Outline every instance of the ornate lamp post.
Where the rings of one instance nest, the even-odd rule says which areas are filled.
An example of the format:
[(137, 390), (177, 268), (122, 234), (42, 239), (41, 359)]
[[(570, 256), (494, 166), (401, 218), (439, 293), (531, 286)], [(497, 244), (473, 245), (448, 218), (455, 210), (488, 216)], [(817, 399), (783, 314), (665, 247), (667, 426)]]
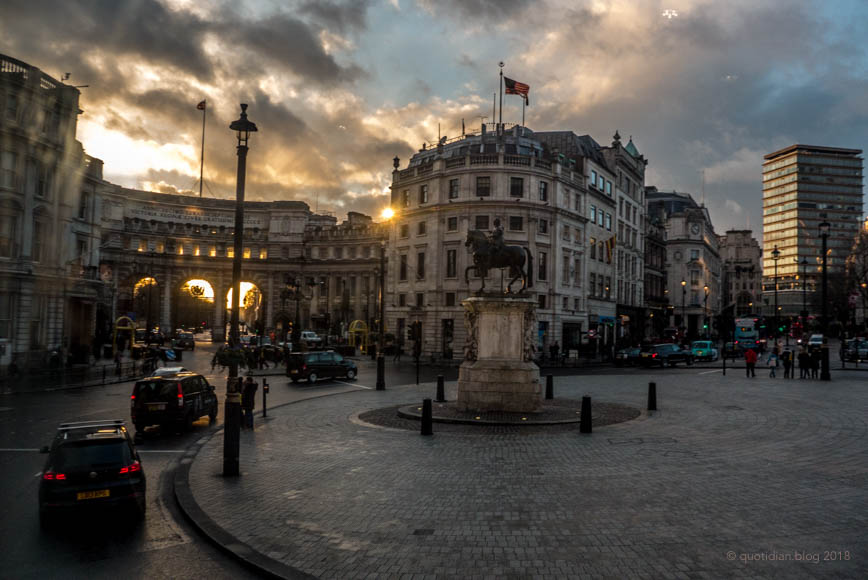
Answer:
[(707, 339), (709, 338), (708, 317), (708, 312), (707, 305), (709, 294), (709, 289), (708, 285), (704, 285), (703, 289), (704, 291), (704, 302), (703, 311), (705, 330), (705, 338)]
[[(230, 323), (230, 349), (239, 350), (239, 316), (242, 299), (240, 293), (243, 246), (243, 224), (246, 169), (247, 145), (250, 133), (258, 131), (256, 125), (247, 119), (247, 104), (241, 104), (241, 117), (230, 124), (230, 129), (237, 132), (237, 152), (238, 160), (237, 169), (233, 267), (232, 282), (233, 302)], [(237, 358), (233, 357), (229, 370), (225, 408), (225, 422), (223, 472), (224, 476), (239, 476), (239, 454), (241, 415), (241, 397)]]
[(819, 226), (819, 230), (822, 240), (822, 322), (821, 326), (824, 339), (824, 343), (822, 349), (823, 354), (820, 380), (830, 380), (829, 365), (829, 355), (827, 341), (828, 316), (827, 293), (828, 282), (827, 277), (827, 242), (831, 225), (825, 219)]
[(682, 325), (684, 329), (684, 337), (686, 338), (688, 328), (687, 326), (686, 303), (686, 280), (682, 279), (681, 283), (682, 289)]
[(774, 302), (775, 308), (774, 325), (774, 335), (776, 339), (778, 336), (779, 321), (778, 294), (778, 285), (777, 281), (778, 271), (777, 272), (778, 265), (778, 261), (780, 258), (780, 252), (777, 245), (775, 245), (773, 250), (771, 253), (774, 264)]

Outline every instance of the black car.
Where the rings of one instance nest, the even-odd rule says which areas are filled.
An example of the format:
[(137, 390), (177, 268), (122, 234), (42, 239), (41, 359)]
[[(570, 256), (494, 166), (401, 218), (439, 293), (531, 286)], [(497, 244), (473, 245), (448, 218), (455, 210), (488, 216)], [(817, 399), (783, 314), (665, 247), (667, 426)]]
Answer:
[(693, 365), (693, 358), (690, 351), (681, 349), (677, 344), (658, 344), (648, 347), (642, 351), (640, 357), (641, 364), (648, 366), (658, 365), (662, 367), (668, 365), (674, 367), (678, 362), (683, 362), (689, 365)]
[(615, 358), (615, 362), (616, 366), (635, 365), (639, 363), (641, 356), (641, 349), (638, 347), (630, 347), (617, 351)]
[(176, 336), (174, 343), (175, 348), (182, 349), (195, 350), (195, 341), (194, 334), (190, 332), (179, 332)]
[(212, 423), (216, 420), (218, 404), (214, 389), (202, 375), (183, 371), (173, 374), (149, 377), (136, 382), (131, 397), (131, 419), (136, 428), (137, 436), (143, 433), (146, 427), (152, 425), (159, 425), (165, 429), (191, 430), (193, 422), (206, 415)]
[(53, 516), (60, 513), (123, 506), (131, 509), (135, 517), (143, 517), (146, 507), (146, 477), (132, 438), (122, 420), (107, 420), (61, 424), (51, 445), (42, 448), (41, 452), (50, 454), (40, 476), (39, 497), (40, 523), (45, 527), (51, 523)]
[(165, 337), (163, 333), (159, 331), (153, 330), (145, 337), (144, 341), (146, 345), (151, 345), (155, 344), (161, 346), (165, 343)]
[(352, 361), (344, 358), (339, 354), (332, 351), (319, 351), (306, 353), (294, 352), (289, 354), (287, 362), (287, 374), (293, 383), (306, 379), (310, 383), (315, 383), (318, 378), (324, 378), (345, 377), (349, 379), (355, 378), (357, 374), (357, 365)]

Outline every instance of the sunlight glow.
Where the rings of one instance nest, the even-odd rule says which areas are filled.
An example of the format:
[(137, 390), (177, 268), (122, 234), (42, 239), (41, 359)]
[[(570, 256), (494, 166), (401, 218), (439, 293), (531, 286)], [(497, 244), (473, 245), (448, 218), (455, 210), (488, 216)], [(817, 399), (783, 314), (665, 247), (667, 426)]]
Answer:
[[(208, 302), (213, 302), (215, 296), (213, 288), (207, 280), (201, 279), (191, 279), (184, 284), (182, 291), (190, 292), (191, 296), (197, 297)], [(196, 295), (201, 291), (201, 296)], [(193, 290), (195, 287), (201, 290)]]

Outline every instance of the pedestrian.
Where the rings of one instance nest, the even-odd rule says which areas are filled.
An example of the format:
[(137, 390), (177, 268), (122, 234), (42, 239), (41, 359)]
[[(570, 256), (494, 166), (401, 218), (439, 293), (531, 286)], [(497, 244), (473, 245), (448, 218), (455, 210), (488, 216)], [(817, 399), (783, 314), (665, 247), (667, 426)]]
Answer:
[(755, 367), (757, 360), (757, 354), (752, 348), (748, 348), (745, 353), (746, 373), (746, 377), (755, 377)]
[(557, 339), (550, 347), (550, 353), (553, 364), (557, 365), (559, 360), (558, 357), (560, 349)]
[(400, 341), (395, 345), (395, 352), (393, 360), (393, 362), (401, 362), (401, 357), (403, 353), (403, 343), (404, 342)]
[(769, 376), (771, 378), (776, 378), (776, 369), (778, 365), (779, 357), (778, 352), (778, 348), (774, 347), (773, 351), (769, 354), (767, 362), (770, 371)]
[(242, 408), (244, 412), (244, 428), (253, 429), (253, 414), (255, 406), (255, 395), (258, 388), (258, 383), (253, 380), (252, 376), (248, 375), (242, 387)]
[(781, 358), (783, 363), (784, 371), (784, 378), (793, 378), (793, 374), (794, 374), (792, 369), (793, 365), (793, 353), (788, 347), (784, 352)]
[(809, 371), (810, 365), (810, 359), (809, 355), (804, 347), (801, 347), (797, 358), (800, 372), (800, 379), (808, 378)]
[(819, 376), (819, 373), (821, 357), (821, 353), (819, 347), (810, 354), (810, 360), (811, 378), (816, 380)]

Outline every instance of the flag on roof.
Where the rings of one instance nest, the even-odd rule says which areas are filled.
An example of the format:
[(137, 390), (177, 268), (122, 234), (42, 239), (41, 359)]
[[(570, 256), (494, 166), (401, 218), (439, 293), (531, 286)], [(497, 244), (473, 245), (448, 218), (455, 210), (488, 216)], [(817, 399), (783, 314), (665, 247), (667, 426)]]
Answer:
[(206, 102), (207, 101), (203, 100), (197, 104), (197, 109), (200, 110), (205, 110), (206, 108)]
[(524, 97), (526, 105), (529, 105), (529, 85), (519, 82), (504, 76), (505, 94), (517, 94)]

